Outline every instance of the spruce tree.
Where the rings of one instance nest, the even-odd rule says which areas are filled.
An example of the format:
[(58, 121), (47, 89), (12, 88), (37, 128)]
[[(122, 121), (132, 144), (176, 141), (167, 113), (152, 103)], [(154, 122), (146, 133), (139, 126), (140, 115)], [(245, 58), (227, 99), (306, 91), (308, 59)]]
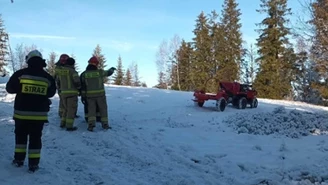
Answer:
[(5, 29), (4, 22), (2, 18), (2, 16), (0, 13), (0, 72), (5, 73), (6, 73), (5, 65), (6, 67), (8, 63), (9, 52), (8, 43), (9, 38), (8, 34)]
[(167, 88), (167, 84), (165, 80), (165, 73), (163, 72), (159, 72), (158, 77), (158, 84), (154, 87), (161, 89), (166, 89)]
[(73, 53), (69, 56), (74, 59), (75, 59), (75, 64), (74, 65), (75, 70), (79, 73), (80, 71), (79, 72), (80, 69), (79, 68), (78, 61), (76, 61), (77, 60), (75, 55)]
[(295, 92), (294, 100), (310, 103), (314, 103), (317, 104), (321, 103), (321, 99), (320, 95), (316, 89), (312, 88), (313, 85), (318, 78), (317, 74), (314, 70), (314, 66), (312, 61), (311, 63), (311, 56), (305, 44), (304, 40), (300, 37), (299, 37), (297, 41), (297, 53), (296, 70), (295, 79), (292, 84)]
[(147, 86), (146, 82), (142, 82), (141, 85), (143, 87), (147, 87)]
[(225, 0), (223, 5), (222, 16), (222, 30), (224, 30), (224, 42), (225, 40), (224, 49), (224, 68), (219, 70), (224, 70), (225, 78), (229, 81), (239, 80), (240, 78), (241, 61), (242, 53), (242, 39), (241, 28), (240, 17), (241, 13), (239, 8), (238, 10), (238, 5), (235, 0)]
[(249, 48), (244, 48), (243, 57), (242, 55), (241, 64), (242, 69), (241, 76), (242, 74), (241, 79), (242, 83), (253, 84), (256, 74), (258, 68), (255, 60), (256, 58), (256, 51), (252, 43)]
[(229, 63), (225, 62), (226, 59), (226, 55), (225, 51), (227, 43), (226, 43), (225, 39), (225, 35), (224, 26), (222, 23), (218, 22), (219, 16), (215, 10), (213, 10), (209, 16), (210, 18), (208, 22), (210, 31), (209, 35), (211, 39), (211, 50), (210, 48), (211, 53), (210, 66), (210, 71), (208, 71), (211, 76), (212, 80), (207, 82), (208, 91), (215, 93), (217, 90), (218, 85), (218, 81), (229, 81), (229, 80), (231, 76), (228, 64)]
[[(94, 50), (93, 52), (93, 56), (97, 57), (97, 58), (99, 61), (98, 69), (106, 70), (106, 59), (104, 55), (102, 54), (102, 50), (99, 44), (98, 44)], [(107, 83), (108, 81), (108, 77), (104, 77), (104, 83)]]
[(170, 81), (169, 85), (170, 85), (172, 90), (178, 90), (182, 87), (179, 88), (178, 76), (178, 65), (174, 63), (172, 63), (170, 67), (171, 68), (170, 77)]
[(208, 17), (203, 13), (205, 12), (201, 12), (198, 16), (196, 20), (196, 24), (195, 28), (193, 32), (195, 36), (192, 40), (193, 40), (193, 45), (194, 51), (191, 74), (191, 78), (195, 87), (195, 89), (206, 89), (206, 84), (208, 80), (212, 78), (211, 74), (208, 74), (212, 67), (211, 64), (211, 39), (209, 35)]
[(259, 71), (255, 80), (254, 85), (258, 92), (260, 97), (275, 99), (280, 99), (289, 96), (292, 88), (291, 86), (293, 63), (293, 51), (291, 50), (289, 41), (287, 37), (290, 32), (286, 25), (288, 21), (287, 17), (290, 13), (291, 9), (287, 7), (287, 0), (261, 0), (261, 10), (256, 10), (259, 12), (268, 14), (259, 25), (263, 25), (264, 29), (259, 29), (260, 35), (257, 40), (258, 52), (259, 56), (257, 60), (259, 64)]
[(55, 65), (56, 67), (55, 63), (57, 62), (56, 60), (57, 54), (55, 52), (52, 52), (49, 54), (49, 58), (47, 62), (47, 70), (50, 75), (53, 76), (55, 75)]
[(141, 85), (139, 74), (138, 64), (137, 63), (133, 65), (134, 69), (133, 70), (133, 86), (140, 87), (138, 86), (142, 86)]
[(129, 69), (127, 69), (126, 72), (123, 84), (126, 86), (132, 86), (132, 77), (131, 73)]
[(116, 66), (117, 70), (116, 73), (114, 77), (114, 84), (117, 85), (123, 85), (124, 78), (124, 74), (122, 60), (121, 56), (119, 56), (117, 62), (117, 68)]
[(187, 42), (184, 40), (182, 40), (181, 46), (177, 52), (178, 58), (178, 63), (177, 67), (179, 68), (180, 83), (181, 89), (182, 91), (186, 91), (193, 90), (192, 87), (193, 86), (191, 78), (192, 59), (193, 51), (191, 44), (192, 43)]
[(328, 5), (328, 0), (316, 0), (311, 4), (311, 8), (313, 11), (313, 16), (310, 22), (314, 29), (314, 38), (313, 45), (311, 49), (311, 54), (313, 58), (315, 69), (317, 73), (318, 77), (316, 83), (313, 84), (312, 88), (318, 89), (322, 98), (328, 99), (328, 72), (327, 74), (328, 68), (328, 11), (327, 13)]

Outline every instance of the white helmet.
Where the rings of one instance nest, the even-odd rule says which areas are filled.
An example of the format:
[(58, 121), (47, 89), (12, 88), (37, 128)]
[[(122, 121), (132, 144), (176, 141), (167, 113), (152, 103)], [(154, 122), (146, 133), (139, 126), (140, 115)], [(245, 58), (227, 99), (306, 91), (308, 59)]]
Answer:
[(43, 59), (43, 57), (41, 53), (42, 52), (40, 52), (37, 50), (34, 50), (30, 51), (26, 57), (26, 63), (30, 58), (35, 57), (41, 57), (39, 58)]

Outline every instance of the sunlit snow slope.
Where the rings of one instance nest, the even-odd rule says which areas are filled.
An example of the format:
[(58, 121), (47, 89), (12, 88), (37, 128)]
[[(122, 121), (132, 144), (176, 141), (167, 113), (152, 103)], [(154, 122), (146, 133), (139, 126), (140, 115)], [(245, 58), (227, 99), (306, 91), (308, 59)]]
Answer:
[(106, 88), (110, 123), (113, 130), (103, 131), (99, 123), (93, 133), (86, 130), (87, 126), (83, 118), (83, 104), (80, 103), (78, 113), (81, 117), (77, 119), (75, 123), (79, 129), (75, 132), (68, 132), (59, 128), (58, 105), (58, 96), (54, 97), (50, 114), (50, 123), (44, 127), (42, 157), (40, 165), (41, 170), (34, 174), (28, 174), (26, 165), (22, 168), (16, 168), (11, 165), (14, 147), (14, 123), (12, 119), (14, 95), (4, 95), (3, 90), (5, 85), (3, 83), (0, 87), (0, 120), (0, 185), (35, 185), (39, 184), (56, 185), (127, 185), (131, 184), (150, 185), (213, 185), (298, 184), (325, 184), (328, 179), (328, 146), (326, 133), (328, 122), (328, 113), (326, 108), (299, 103), (283, 101), (259, 100), (259, 105), (257, 109), (238, 110), (230, 106), (223, 112), (216, 112), (212, 101), (206, 102), (203, 108), (195, 106), (192, 101), (192, 93), (143, 88), (135, 88), (111, 86)]

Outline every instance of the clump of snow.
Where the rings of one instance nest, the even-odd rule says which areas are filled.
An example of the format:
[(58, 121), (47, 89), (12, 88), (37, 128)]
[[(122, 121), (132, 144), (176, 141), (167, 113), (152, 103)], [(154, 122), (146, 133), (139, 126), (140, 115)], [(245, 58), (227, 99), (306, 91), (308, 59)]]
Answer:
[(326, 135), (328, 127), (328, 114), (326, 113), (315, 112), (315, 113), (303, 111), (295, 110), (288, 110), (284, 107), (281, 106), (276, 108), (271, 112), (250, 114), (246, 114), (240, 113), (223, 120), (229, 127), (231, 127), (239, 133), (242, 133), (258, 135), (275, 135), (284, 136), (292, 138), (299, 138), (303, 136), (314, 135)]

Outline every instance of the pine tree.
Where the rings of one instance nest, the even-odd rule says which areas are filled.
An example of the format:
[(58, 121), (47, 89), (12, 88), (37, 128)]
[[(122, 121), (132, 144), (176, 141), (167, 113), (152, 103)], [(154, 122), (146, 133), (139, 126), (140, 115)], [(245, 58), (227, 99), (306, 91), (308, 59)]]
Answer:
[(206, 89), (207, 81), (211, 79), (214, 75), (209, 73), (210, 72), (212, 68), (211, 63), (211, 48), (212, 44), (211, 43), (211, 39), (209, 35), (209, 27), (207, 23), (208, 19), (204, 13), (205, 12), (201, 12), (198, 16), (196, 20), (196, 24), (195, 28), (193, 32), (195, 36), (192, 40), (193, 40), (193, 45), (194, 51), (191, 74), (191, 78), (196, 89)]
[(126, 72), (124, 80), (123, 85), (128, 86), (132, 86), (132, 77), (131, 73), (129, 69), (127, 69)]
[(143, 87), (147, 87), (147, 86), (146, 82), (142, 82), (141, 85)]
[[(178, 64), (177, 66), (179, 69), (180, 82), (181, 90), (185, 91), (192, 90), (193, 87), (190, 73), (191, 71), (191, 67), (193, 50), (191, 44), (192, 43), (188, 43), (184, 40), (182, 40), (181, 46), (177, 52), (178, 58)], [(177, 84), (174, 84), (174, 86), (177, 86)]]
[[(106, 59), (104, 55), (102, 54), (102, 50), (99, 44), (98, 44), (94, 50), (93, 52), (93, 56), (97, 57), (97, 58), (99, 61), (98, 69), (107, 70), (105, 69), (106, 67)], [(108, 77), (104, 77), (104, 83), (107, 83), (108, 81)]]
[(8, 63), (9, 51), (8, 44), (9, 38), (8, 34), (5, 29), (4, 22), (2, 18), (2, 16), (0, 13), (0, 72), (5, 73), (7, 73), (5, 67)]
[(75, 59), (75, 64), (74, 65), (75, 70), (79, 73), (80, 71), (78, 63), (78, 61), (76, 61), (77, 60), (75, 55), (73, 53), (69, 56), (74, 59)]
[(117, 70), (116, 73), (114, 77), (114, 84), (117, 85), (123, 85), (124, 77), (124, 73), (123, 69), (122, 60), (121, 56), (119, 56), (117, 62), (117, 68), (116, 66)]
[(182, 87), (178, 85), (180, 85), (179, 82), (178, 78), (177, 78), (179, 74), (178, 73), (178, 65), (174, 63), (172, 63), (170, 67), (171, 70), (170, 75), (170, 84), (169, 82), (170, 89), (175, 90), (180, 90), (181, 88)]
[(138, 86), (142, 86), (141, 85), (139, 74), (138, 64), (134, 64), (133, 67), (134, 67), (133, 74), (133, 86), (140, 87)]
[(240, 17), (241, 13), (239, 8), (238, 10), (238, 5), (235, 0), (225, 0), (223, 5), (222, 16), (222, 20), (221, 20), (224, 32), (224, 39), (226, 43), (224, 45), (224, 53), (225, 58), (224, 60), (225, 64), (223, 70), (226, 77), (228, 81), (240, 80), (240, 74), (242, 51), (242, 39)]
[(264, 25), (265, 27), (259, 30), (260, 34), (259, 38), (257, 39), (257, 43), (259, 56), (257, 59), (260, 68), (254, 83), (254, 87), (258, 90), (259, 96), (264, 98), (279, 99), (289, 96), (292, 88), (291, 86), (293, 66), (293, 62), (294, 58), (292, 57), (293, 53), (289, 41), (287, 37), (290, 32), (285, 24), (289, 21), (286, 17), (290, 14), (291, 9), (287, 7), (287, 0), (261, 0), (261, 10), (256, 11), (267, 13), (268, 16), (258, 25)]
[(209, 34), (211, 41), (211, 47), (210, 52), (211, 50), (210, 66), (210, 70), (209, 72), (211, 75), (212, 80), (208, 81), (207, 84), (207, 91), (214, 92), (218, 91), (217, 90), (218, 85), (218, 81), (229, 81), (231, 75), (231, 71), (229, 68), (229, 63), (225, 62), (226, 58), (226, 50), (225, 52), (226, 47), (221, 47), (227, 45), (227, 42), (225, 40), (225, 36), (224, 25), (218, 21), (219, 16), (215, 10), (213, 10), (209, 16), (209, 21), (208, 21), (210, 32), (209, 30)]
[(16, 70), (23, 69), (26, 65), (26, 63), (25, 58), (27, 54), (24, 50), (25, 47), (23, 43), (19, 44), (17, 44), (15, 48), (15, 57), (17, 65), (16, 66)]
[(248, 84), (253, 84), (258, 68), (255, 60), (256, 58), (256, 52), (254, 46), (251, 44), (249, 48), (244, 48), (243, 57), (241, 60), (241, 65), (242, 69), (241, 74), (241, 81)]
[(165, 80), (165, 73), (163, 72), (159, 72), (158, 80), (158, 84), (154, 87), (161, 89), (167, 89), (167, 84)]
[(49, 58), (47, 62), (47, 72), (52, 76), (56, 75), (55, 74), (55, 68), (56, 64), (55, 66), (57, 54), (55, 52), (51, 52), (49, 55)]
[(313, 58), (315, 69), (317, 73), (318, 77), (316, 83), (313, 84), (312, 88), (318, 89), (322, 98), (328, 99), (328, 72), (327, 74), (328, 68), (328, 11), (327, 13), (328, 5), (328, 0), (315, 0), (311, 5), (313, 16), (310, 22), (314, 29), (314, 38), (313, 45), (311, 49), (311, 54)]

